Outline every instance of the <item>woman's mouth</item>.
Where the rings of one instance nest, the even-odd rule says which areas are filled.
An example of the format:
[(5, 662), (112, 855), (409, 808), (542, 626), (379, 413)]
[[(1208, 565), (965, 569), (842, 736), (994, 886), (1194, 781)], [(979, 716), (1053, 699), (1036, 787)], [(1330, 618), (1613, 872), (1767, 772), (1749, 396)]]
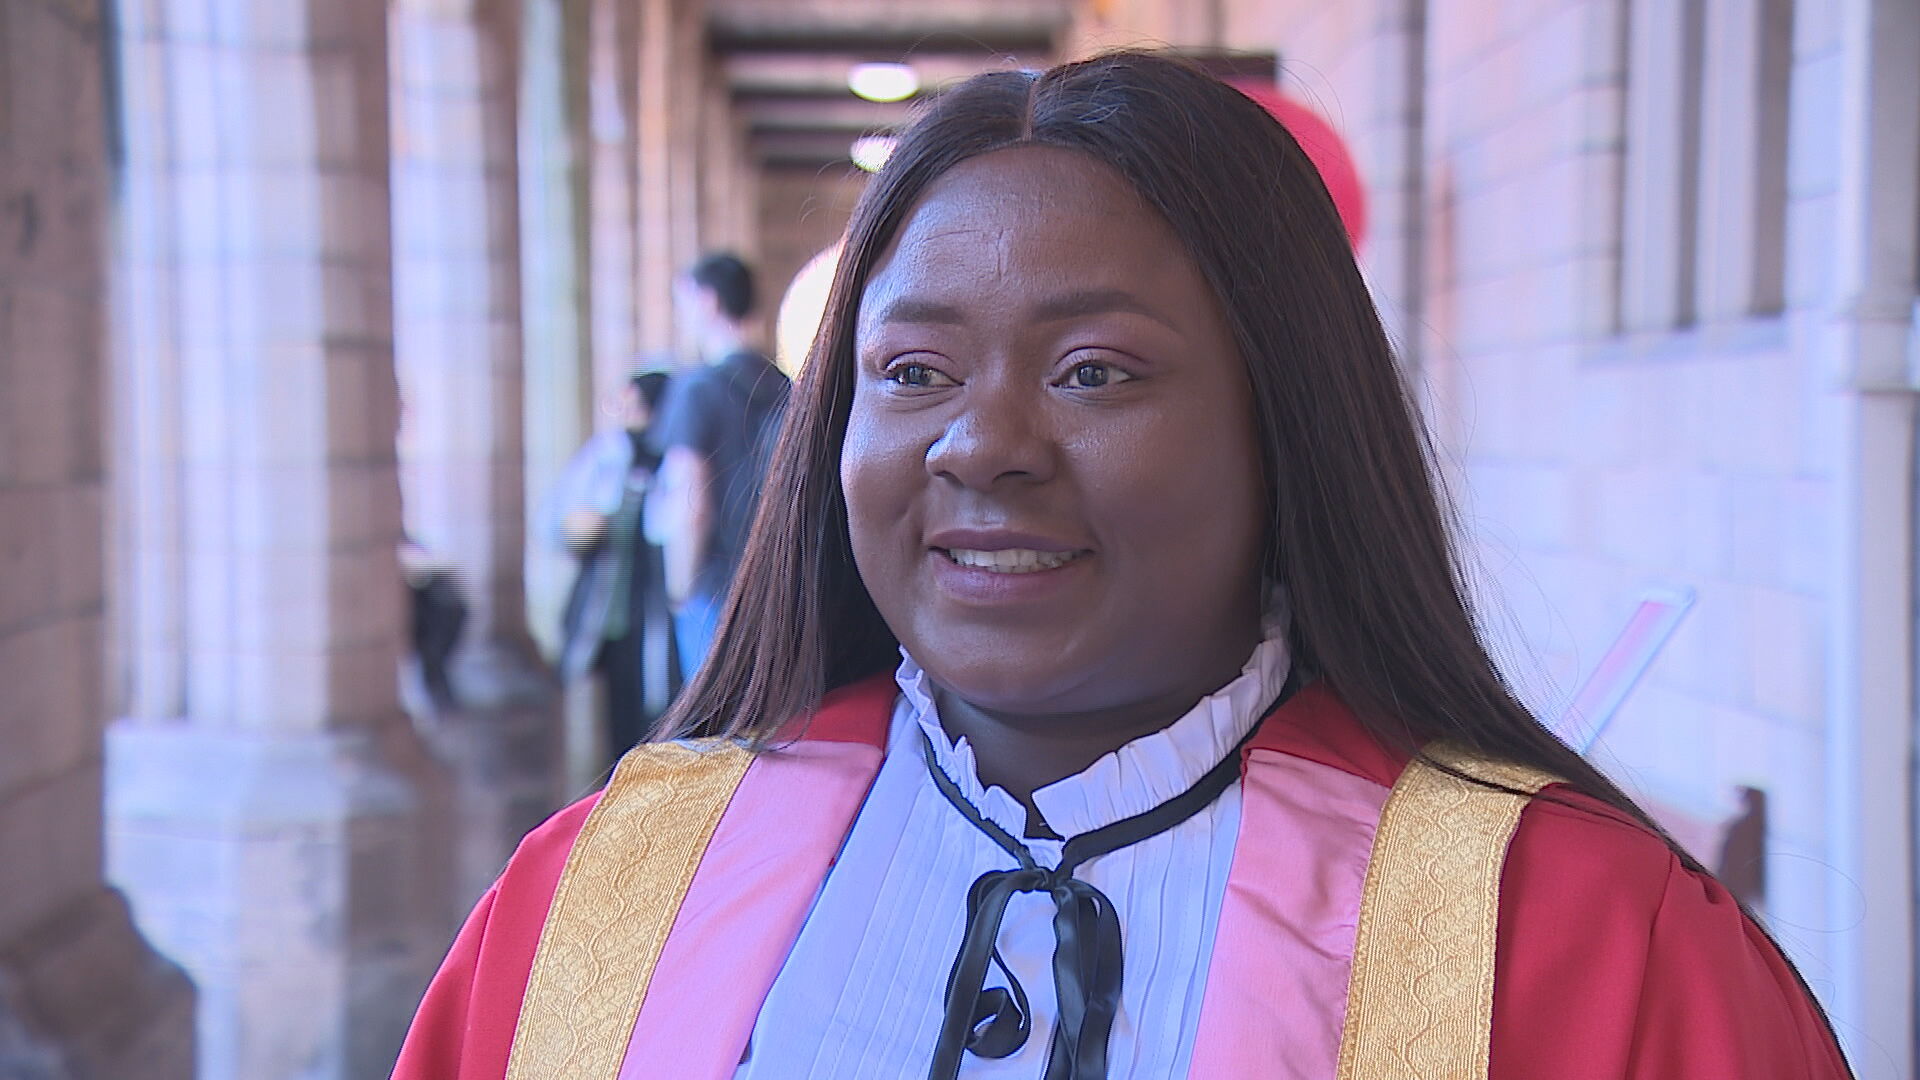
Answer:
[(1056, 569), (1085, 555), (1086, 551), (1044, 551), (1032, 549), (1014, 548), (994, 550), (952, 549), (939, 549), (950, 561), (959, 566), (1004, 574), (1024, 574)]

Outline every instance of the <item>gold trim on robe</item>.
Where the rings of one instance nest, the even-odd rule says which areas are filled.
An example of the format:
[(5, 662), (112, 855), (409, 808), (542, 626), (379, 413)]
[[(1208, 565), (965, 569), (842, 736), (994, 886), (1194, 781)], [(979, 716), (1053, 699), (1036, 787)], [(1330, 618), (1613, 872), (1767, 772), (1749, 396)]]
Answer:
[(652, 974), (697, 869), (720, 820), (754, 755), (731, 741), (643, 744), (624, 756), (572, 847), (543, 927), (513, 1041), (507, 1080), (616, 1080)]
[(1530, 795), (1557, 778), (1530, 768), (1480, 759), (1443, 745), (1428, 748), (1426, 757), (1461, 772), (1528, 793), (1523, 796), (1474, 784), (1416, 757), (1392, 788), (1376, 829), (1357, 926), (1338, 1070), (1338, 1080), (1486, 1080), (1489, 1069), (1500, 884), (1507, 849)]

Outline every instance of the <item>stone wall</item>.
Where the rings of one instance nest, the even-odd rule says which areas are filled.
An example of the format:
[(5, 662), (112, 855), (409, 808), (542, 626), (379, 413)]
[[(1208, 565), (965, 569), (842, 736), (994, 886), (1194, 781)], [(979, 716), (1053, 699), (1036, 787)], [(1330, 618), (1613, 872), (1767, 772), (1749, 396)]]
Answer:
[(21, 0), (0, 5), (0, 749), (0, 978), (0, 1075), (38, 1080), (192, 1075), (194, 991), (177, 967), (153, 954), (133, 929), (121, 896), (103, 883), (101, 718), (104, 714), (104, 459), (109, 438), (104, 403), (110, 174), (102, 11), (94, 4), (63, 0)]
[[(1827, 815), (1830, 739), (1842, 718), (1828, 715), (1823, 693), (1836, 658), (1826, 646), (1835, 604), (1827, 573), (1842, 541), (1833, 529), (1834, 483), (1846, 465), (1822, 438), (1823, 377), (1796, 329), (1823, 309), (1836, 262), (1818, 227), (1796, 228), (1787, 262), (1797, 278), (1784, 314), (1755, 304), (1712, 311), (1689, 288), (1714, 279), (1697, 236), (1704, 215), (1669, 194), (1704, 176), (1662, 176), (1638, 164), (1634, 148), (1654, 141), (1661, 118), (1630, 106), (1639, 99), (1685, 100), (1689, 80), (1649, 88), (1660, 76), (1635, 49), (1626, 5), (1568, 1), (1496, 13), (1467, 5), (1438, 5), (1429, 13), (1427, 60), (1428, 341), (1421, 357), (1436, 403), (1434, 420), (1455, 463), (1483, 577), (1482, 604), (1506, 669), (1544, 716), (1557, 716), (1648, 589), (1684, 586), (1697, 592), (1696, 606), (1595, 747), (1596, 760), (1631, 791), (1706, 818), (1730, 815), (1736, 785), (1760, 787), (1770, 796), (1766, 907), (1772, 927), (1819, 991), (1836, 994), (1835, 972), (1859, 913), (1845, 900)], [(1792, 94), (1804, 121), (1792, 150), (1794, 194), (1782, 213), (1803, 224), (1835, 148), (1815, 133), (1839, 127), (1831, 109), (1839, 72), (1817, 59), (1832, 49), (1832, 23), (1802, 4)], [(1644, 279), (1661, 263), (1692, 263), (1696, 278)], [(1642, 317), (1649, 299), (1664, 301), (1665, 314)], [(1756, 166), (1787, 171), (1785, 158)]]
[(118, 178), (112, 373), (116, 444), (112, 467), (113, 622), (121, 629), (107, 756), (108, 863), (151, 940), (188, 970), (198, 987), (199, 1077), (376, 1077), (390, 1068), (409, 1010), (454, 926), (449, 785), (399, 707), (397, 677), (406, 634), (406, 596), (395, 555), (402, 531), (395, 444), (399, 399), (394, 369), (387, 6), (377, 0), (329, 0), (324, 4), (211, 5), (183, 0), (124, 6), (115, 41), (120, 59), (116, 107), (125, 135)]

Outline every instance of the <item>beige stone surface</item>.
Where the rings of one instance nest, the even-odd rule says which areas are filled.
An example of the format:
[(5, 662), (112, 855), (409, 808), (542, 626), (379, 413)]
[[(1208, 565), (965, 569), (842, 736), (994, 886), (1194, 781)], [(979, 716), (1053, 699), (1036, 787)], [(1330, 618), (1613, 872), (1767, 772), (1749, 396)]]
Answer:
[(189, 972), (200, 990), (195, 1051), (200, 1078), (381, 1076), (454, 919), (449, 874), (434, 869), (449, 826), (440, 772), (399, 709), (397, 682), (408, 609), (395, 555), (402, 522), (395, 439), (399, 416), (394, 360), (386, 5), (366, 0), (313, 6), (303, 19), (279, 20), (253, 5), (208, 6), (180, 0), (126, 25), (124, 96), (157, 90), (173, 105), (167, 121), (127, 148), (115, 331), (117, 446), (114, 615), (129, 630), (114, 700), (95, 715), (117, 715), (108, 751), (107, 862), (142, 928)]
[(136, 1075), (184, 1079), (191, 1071), (193, 990), (177, 967), (155, 954), (134, 930), (120, 896), (103, 884), (101, 861), (101, 718), (104, 714), (103, 420), (108, 166), (99, 13), (94, 4), (17, 0), (0, 6), (0, 748), (0, 995), (0, 1075), (85, 1080)]

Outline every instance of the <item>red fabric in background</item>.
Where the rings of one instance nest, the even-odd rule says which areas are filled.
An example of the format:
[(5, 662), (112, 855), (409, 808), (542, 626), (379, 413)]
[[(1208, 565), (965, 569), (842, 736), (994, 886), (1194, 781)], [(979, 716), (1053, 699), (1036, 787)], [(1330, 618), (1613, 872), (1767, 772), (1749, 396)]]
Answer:
[(1366, 192), (1354, 159), (1344, 140), (1326, 119), (1309, 107), (1282, 94), (1273, 84), (1247, 80), (1229, 80), (1230, 84), (1264, 108), (1282, 124), (1300, 145), (1321, 175), (1356, 253), (1362, 248), (1368, 224)]

